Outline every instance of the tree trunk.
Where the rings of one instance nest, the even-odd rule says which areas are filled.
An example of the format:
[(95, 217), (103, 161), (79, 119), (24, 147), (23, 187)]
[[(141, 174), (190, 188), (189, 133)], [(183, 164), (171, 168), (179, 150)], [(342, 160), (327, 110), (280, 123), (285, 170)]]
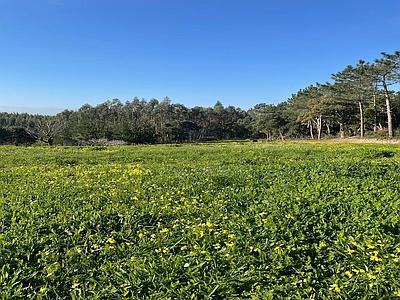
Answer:
[(310, 133), (311, 139), (314, 139), (313, 128), (312, 122), (309, 120), (308, 122), (308, 126), (310, 130)]
[(377, 131), (377, 118), (376, 101), (376, 92), (374, 89), (373, 96), (373, 100), (374, 116), (374, 121), (373, 130), (375, 134)]
[(189, 136), (189, 141), (191, 144), (192, 140), (192, 132), (190, 129), (188, 134)]
[(318, 140), (322, 139), (321, 138), (322, 130), (322, 115), (319, 115), (319, 117), (317, 117), (316, 122), (317, 120), (316, 124), (317, 126)]
[(279, 130), (279, 134), (281, 138), (281, 141), (284, 141), (284, 137), (281, 130)]
[(330, 135), (331, 135), (331, 132), (329, 123), (326, 123), (327, 130), (327, 134)]
[(364, 117), (363, 106), (361, 101), (359, 101), (358, 104), (359, 104), (360, 118), (360, 136), (363, 137), (364, 137)]
[(389, 139), (393, 138), (393, 131), (392, 118), (392, 114), (390, 102), (390, 97), (388, 89), (385, 78), (382, 83), (384, 88), (384, 92), (386, 103), (387, 120), (388, 130), (388, 135)]
[(343, 123), (339, 123), (340, 129), (340, 137), (343, 138), (344, 138), (344, 136)]

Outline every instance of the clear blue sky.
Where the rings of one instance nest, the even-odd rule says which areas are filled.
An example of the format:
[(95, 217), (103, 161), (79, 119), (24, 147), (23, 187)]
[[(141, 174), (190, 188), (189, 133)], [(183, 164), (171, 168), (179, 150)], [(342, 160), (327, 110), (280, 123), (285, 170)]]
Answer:
[(49, 111), (55, 108), (76, 108), (85, 103), (95, 104), (115, 97), (125, 101), (137, 96), (147, 98), (169, 96), (172, 100), (189, 106), (214, 104), (217, 100), (244, 108), (248, 108), (260, 102), (275, 103), (285, 100), (300, 88), (317, 81), (323, 82), (329, 80), (330, 74), (361, 58), (369, 60), (378, 56), (381, 51), (393, 52), (400, 49), (400, 0), (105, 0), (0, 0), (0, 108), (21, 107), (43, 111)]

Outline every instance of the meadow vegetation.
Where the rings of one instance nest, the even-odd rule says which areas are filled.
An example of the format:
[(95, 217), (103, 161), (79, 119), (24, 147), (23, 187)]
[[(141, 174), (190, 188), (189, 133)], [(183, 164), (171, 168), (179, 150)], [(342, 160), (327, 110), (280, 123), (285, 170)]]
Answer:
[(114, 298), (154, 299), (358, 299), (400, 298), (400, 150), (398, 145), (294, 142), (290, 143), (254, 143), (238, 142), (232, 143), (107, 147), (0, 147), (0, 297), (5, 299), (20, 298), (54, 299), (59, 298), (109, 299)]

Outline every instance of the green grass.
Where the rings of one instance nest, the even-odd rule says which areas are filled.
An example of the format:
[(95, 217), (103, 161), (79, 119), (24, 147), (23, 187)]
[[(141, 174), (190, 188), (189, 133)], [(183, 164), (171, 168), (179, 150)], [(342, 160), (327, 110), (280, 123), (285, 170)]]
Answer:
[(123, 147), (114, 148), (94, 147), (42, 147), (0, 147), (0, 297), (5, 299), (18, 298), (76, 298), (99, 299), (122, 298), (147, 299), (341, 299), (394, 299), (400, 295), (400, 150), (398, 145), (322, 143), (222, 143), (211, 144)]

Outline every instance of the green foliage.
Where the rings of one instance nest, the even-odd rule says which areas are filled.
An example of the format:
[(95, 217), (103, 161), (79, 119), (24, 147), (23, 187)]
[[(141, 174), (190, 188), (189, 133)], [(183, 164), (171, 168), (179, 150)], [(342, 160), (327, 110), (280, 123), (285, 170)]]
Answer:
[(15, 126), (17, 127), (0, 128), (0, 144), (4, 144), (25, 145), (30, 145), (35, 143), (36, 142), (36, 138), (31, 135), (30, 132), (23, 127), (21, 127)]
[(400, 203), (399, 182), (400, 152), (397, 145), (314, 143), (241, 143), (120, 147), (0, 147), (0, 298), (75, 299), (79, 298), (98, 299), (132, 298), (137, 299), (392, 299), (400, 297)]
[(131, 101), (124, 103), (117, 99), (110, 100), (95, 106), (85, 105), (75, 111), (66, 110), (55, 116), (49, 116), (9, 113), (0, 113), (0, 143), (5, 144), (13, 143), (9, 135), (9, 129), (14, 127), (21, 128), (35, 141), (49, 145), (91, 145), (104, 140), (120, 143), (143, 144), (168, 143), (231, 139), (256, 138), (262, 137), (271, 140), (290, 138), (303, 138), (309, 135), (311, 139), (338, 136), (385, 136), (392, 138), (400, 123), (400, 94), (398, 89), (400, 81), (400, 51), (391, 54), (383, 53), (381, 57), (371, 64), (361, 60), (354, 66), (350, 65), (333, 75), (331, 83), (311, 85), (300, 90), (286, 101), (278, 104), (258, 104), (246, 111), (233, 106), (226, 107), (219, 101), (212, 107), (198, 107), (188, 108), (181, 104), (173, 104), (167, 96), (161, 101), (156, 99), (144, 100), (136, 97)]

